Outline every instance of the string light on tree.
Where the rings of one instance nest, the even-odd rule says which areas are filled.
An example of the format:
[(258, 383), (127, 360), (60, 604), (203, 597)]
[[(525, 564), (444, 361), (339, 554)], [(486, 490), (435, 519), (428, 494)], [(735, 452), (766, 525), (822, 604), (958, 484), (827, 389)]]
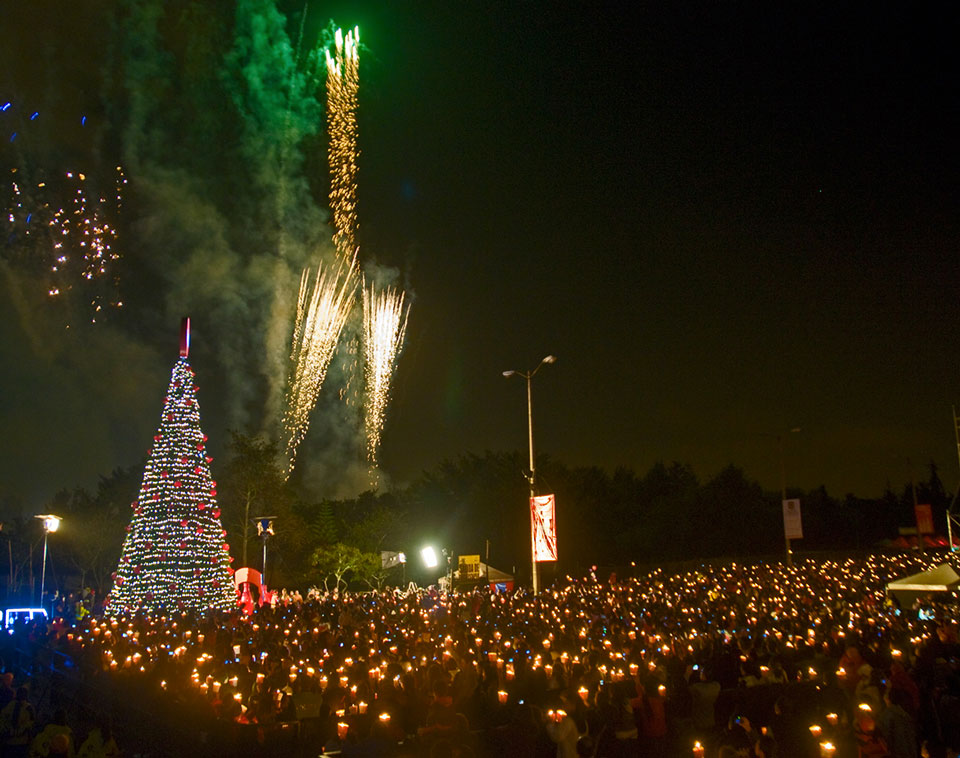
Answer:
[(156, 612), (177, 610), (204, 611), (211, 609), (227, 610), (237, 606), (231, 574), (229, 550), (216, 501), (216, 484), (210, 473), (211, 458), (206, 451), (206, 437), (201, 430), (194, 372), (188, 362), (190, 334), (189, 319), (185, 319), (181, 331), (180, 357), (173, 369), (159, 428), (153, 439), (138, 498), (131, 505), (133, 511), (108, 603), (110, 613), (137, 610)]

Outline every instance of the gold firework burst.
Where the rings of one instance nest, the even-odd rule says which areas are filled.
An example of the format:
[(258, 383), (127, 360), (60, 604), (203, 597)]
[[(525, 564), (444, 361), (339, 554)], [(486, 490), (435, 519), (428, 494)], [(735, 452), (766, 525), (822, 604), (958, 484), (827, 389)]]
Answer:
[(372, 468), (376, 468), (381, 435), (388, 403), (391, 381), (397, 358), (402, 348), (409, 314), (403, 291), (391, 287), (378, 291), (375, 285), (363, 286), (364, 331), (365, 427), (367, 446), (367, 458)]

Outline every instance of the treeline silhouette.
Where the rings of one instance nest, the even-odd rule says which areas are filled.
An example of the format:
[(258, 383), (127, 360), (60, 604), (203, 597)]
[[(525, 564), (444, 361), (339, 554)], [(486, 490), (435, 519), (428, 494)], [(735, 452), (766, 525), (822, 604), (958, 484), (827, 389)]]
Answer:
[[(620, 565), (721, 557), (742, 557), (783, 553), (784, 543), (780, 492), (768, 492), (733, 464), (702, 482), (688, 464), (657, 462), (644, 475), (623, 467), (611, 473), (597, 467), (570, 468), (545, 456), (537, 461), (538, 492), (556, 494), (560, 570), (565, 570), (597, 564)], [(491, 563), (524, 568), (529, 552), (529, 522), (525, 506), (529, 491), (523, 474), (527, 464), (522, 454), (489, 452), (445, 462), (403, 491), (386, 497), (395, 498), (416, 525), (435, 524), (437, 534), (458, 552), (485, 553), (486, 540), (491, 540)], [(804, 537), (793, 544), (796, 550), (866, 549), (881, 546), (898, 537), (898, 527), (914, 525), (913, 495), (909, 483), (896, 493), (889, 487), (880, 498), (834, 497), (822, 486), (809, 492), (789, 487), (787, 495), (801, 499)], [(945, 533), (945, 509), (950, 501), (933, 463), (929, 464), (927, 480), (916, 482), (917, 501), (932, 505), (938, 532)]]
[[(366, 556), (350, 574), (353, 587), (436, 579), (424, 573), (418, 551), (428, 544), (453, 556), (478, 553), (490, 565), (516, 575), (521, 582), (529, 581), (530, 536), (525, 454), (519, 451), (468, 454), (443, 462), (407, 485), (382, 492), (369, 491), (351, 499), (320, 499), (284, 479), (275, 446), (258, 438), (236, 434), (218, 475), (219, 501), (235, 567), (242, 566), (245, 542), (248, 566), (260, 567), (261, 544), (249, 519), (264, 512), (275, 516), (276, 535), (268, 542), (270, 585), (302, 588), (321, 581), (332, 546), (355, 548)], [(577, 573), (595, 564), (605, 567), (660, 564), (680, 561), (783, 555), (784, 543), (780, 492), (767, 491), (733, 464), (702, 481), (688, 464), (658, 462), (642, 475), (628, 468), (571, 467), (544, 455), (537, 462), (538, 492), (556, 494), (559, 563), (542, 565), (546, 582), (559, 573)], [(66, 518), (50, 552), (52, 586), (69, 588), (78, 582), (108, 592), (142, 474), (142, 465), (118, 470), (101, 479), (94, 495), (80, 488), (60, 491), (45, 508)], [(901, 527), (915, 526), (912, 487), (907, 484), (895, 491), (889, 486), (881, 497), (834, 496), (821, 487), (808, 491), (790, 488), (787, 495), (801, 499), (804, 538), (794, 542), (794, 551), (871, 550), (891, 544)], [(40, 569), (42, 531), (37, 520), (25, 515), (7, 520), (2, 535), (7, 543), (3, 589), (14, 594), (35, 586)], [(946, 534), (945, 511), (953, 496), (944, 489), (935, 464), (929, 463), (925, 480), (916, 482), (916, 501), (932, 505), (937, 533)], [(378, 572), (380, 551), (407, 552), (408, 566), (389, 575)]]

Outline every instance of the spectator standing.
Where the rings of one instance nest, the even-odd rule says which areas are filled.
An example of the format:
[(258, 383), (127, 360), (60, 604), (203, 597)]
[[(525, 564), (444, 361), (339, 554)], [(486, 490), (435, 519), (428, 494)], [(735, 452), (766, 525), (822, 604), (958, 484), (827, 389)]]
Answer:
[(882, 736), (889, 752), (890, 758), (917, 758), (917, 738), (915, 725), (912, 718), (903, 706), (904, 702), (909, 696), (903, 690), (887, 688), (884, 697), (886, 706), (877, 719), (877, 729)]
[(36, 719), (34, 707), (28, 702), (28, 691), (26, 687), (22, 686), (17, 690), (15, 699), (5, 707), (0, 716), (0, 732), (3, 736), (4, 754), (5, 758), (27, 758), (31, 735)]

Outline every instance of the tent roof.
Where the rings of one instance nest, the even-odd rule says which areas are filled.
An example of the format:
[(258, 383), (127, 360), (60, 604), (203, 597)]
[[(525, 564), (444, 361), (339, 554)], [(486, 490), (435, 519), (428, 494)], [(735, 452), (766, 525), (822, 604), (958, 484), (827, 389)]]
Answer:
[(893, 591), (915, 591), (919, 592), (936, 591), (945, 591), (960, 583), (960, 577), (949, 563), (944, 563), (932, 569), (893, 581), (887, 584), (887, 589)]
[(513, 581), (515, 577), (481, 562), (480, 565), (480, 574), (486, 582), (487, 580), (492, 583)]

